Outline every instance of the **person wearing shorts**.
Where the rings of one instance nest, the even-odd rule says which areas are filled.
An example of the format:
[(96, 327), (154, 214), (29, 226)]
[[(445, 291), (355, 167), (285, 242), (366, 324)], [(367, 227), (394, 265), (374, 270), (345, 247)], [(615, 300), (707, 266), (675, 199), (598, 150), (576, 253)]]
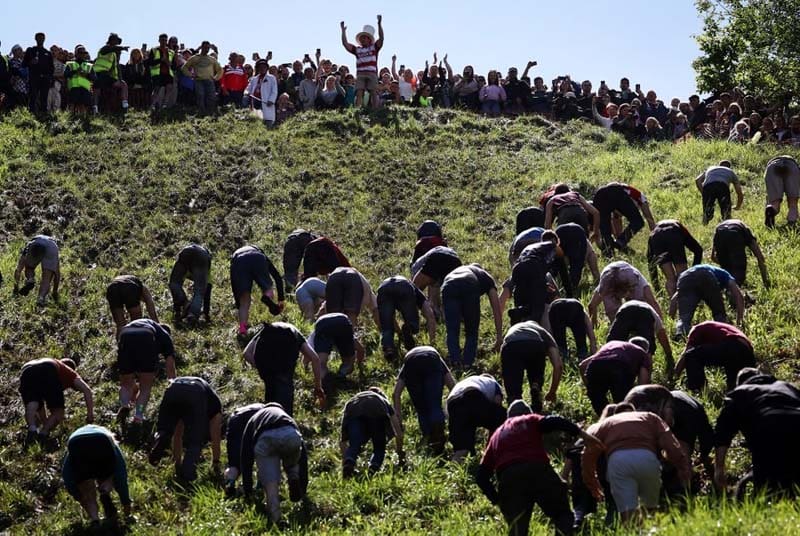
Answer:
[(335, 347), (342, 361), (338, 374), (343, 377), (348, 375), (353, 371), (355, 361), (362, 362), (364, 354), (363, 346), (355, 339), (353, 325), (347, 315), (340, 313), (328, 313), (319, 317), (315, 323), (313, 331), (307, 342), (319, 357), (323, 379), (328, 373), (328, 363), (330, 354)]
[(503, 383), (506, 389), (507, 400), (509, 403), (523, 398), (523, 377), (526, 373), (530, 390), (531, 406), (535, 412), (540, 413), (542, 409), (542, 399), (541, 394), (544, 383), (545, 362), (549, 359), (552, 367), (552, 377), (549, 389), (543, 399), (553, 404), (557, 399), (557, 391), (563, 370), (563, 364), (555, 340), (543, 327), (532, 320), (514, 324), (505, 335), (500, 352)]
[(25, 418), (28, 430), (25, 442), (26, 447), (35, 441), (44, 442), (52, 429), (65, 419), (65, 402), (64, 391), (70, 387), (83, 393), (87, 411), (86, 423), (92, 423), (94, 419), (94, 406), (92, 390), (75, 371), (76, 365), (72, 359), (67, 358), (60, 360), (44, 358), (26, 362), (20, 371), (19, 390), (25, 410)]
[(492, 434), (506, 419), (506, 408), (502, 405), (503, 393), (501, 386), (490, 374), (468, 376), (461, 380), (451, 389), (446, 402), (448, 420), (448, 431), (449, 439), (453, 447), (453, 461), (462, 462), (468, 453), (475, 453), (476, 433), (478, 428), (485, 428)]
[(369, 473), (373, 474), (379, 471), (385, 459), (387, 439), (395, 438), (397, 452), (401, 462), (405, 459), (403, 448), (403, 430), (391, 404), (385, 394), (378, 387), (372, 387), (368, 390), (358, 393), (347, 401), (342, 414), (340, 447), (343, 454), (343, 477), (348, 478), (354, 475), (358, 456), (368, 441), (372, 443), (373, 452), (369, 462)]
[(672, 296), (670, 306), (670, 315), (674, 317), (677, 309), (678, 320), (676, 324), (676, 337), (682, 337), (687, 335), (691, 327), (694, 314), (701, 301), (705, 303), (711, 310), (712, 317), (715, 321), (727, 323), (728, 319), (724, 302), (723, 291), (728, 291), (734, 301), (737, 313), (736, 320), (737, 325), (742, 325), (744, 310), (744, 300), (740, 289), (731, 275), (726, 271), (718, 267), (706, 264), (699, 264), (685, 271), (678, 279), (676, 292)]
[(424, 294), (405, 277), (398, 275), (384, 280), (378, 288), (377, 293), (377, 304), (380, 323), (381, 343), (384, 355), (390, 361), (394, 359), (397, 354), (397, 348), (394, 341), (395, 336), (396, 314), (399, 312), (404, 324), (400, 330), (406, 350), (411, 350), (416, 346), (415, 335), (419, 333), (420, 327), (419, 311), (421, 310), (427, 323), (429, 342), (434, 343), (436, 334), (436, 319), (431, 306)]
[[(652, 229), (653, 224), (646, 198), (637, 190), (625, 184), (612, 182), (597, 189), (593, 197), (593, 205), (599, 214), (599, 221), (598, 226), (601, 238), (601, 246), (604, 253), (610, 257), (615, 249), (626, 251), (629, 243), (633, 236), (644, 227), (644, 220), (640, 211), (640, 207), (647, 206), (645, 213), (648, 217)], [(628, 225), (616, 237), (612, 227), (612, 218), (613, 214), (620, 214), (627, 219)]]
[(687, 374), (686, 387), (693, 391), (701, 391), (706, 384), (705, 369), (710, 366), (719, 367), (724, 370), (726, 379), (726, 389), (729, 391), (735, 388), (737, 374), (743, 368), (754, 367), (756, 363), (752, 344), (745, 334), (735, 327), (723, 322), (707, 321), (695, 325), (689, 333), (685, 350), (676, 367), (676, 374), (680, 375), (685, 369)]
[(313, 232), (300, 228), (292, 231), (284, 243), (283, 256), (284, 282), (285, 280), (288, 289), (294, 288), (298, 284), (299, 271), (306, 246), (313, 240), (320, 237)]
[(299, 284), (295, 290), (295, 299), (302, 313), (305, 320), (311, 322), (313, 321), (325, 299), (326, 291), (326, 282), (316, 277), (310, 277), (305, 279)]
[(200, 459), (202, 449), (208, 438), (211, 442), (212, 454), (212, 467), (215, 473), (219, 471), (222, 422), (222, 404), (218, 395), (208, 383), (201, 378), (186, 376), (172, 380), (165, 391), (160, 405), (153, 446), (149, 454), (149, 463), (156, 466), (164, 456), (170, 442), (172, 443), (172, 456), (178, 477), (185, 481), (192, 482), (197, 478), (197, 464)]
[(687, 269), (687, 259), (685, 251), (687, 249), (693, 253), (693, 265), (701, 264), (702, 260), (703, 248), (685, 227), (678, 220), (660, 220), (652, 231), (648, 239), (647, 258), (651, 280), (654, 284), (658, 285), (658, 268), (660, 268), (665, 278), (665, 287), (670, 297), (675, 291), (677, 280), (681, 273)]
[[(477, 484), (490, 502), (498, 505), (509, 526), (508, 534), (522, 536), (528, 534), (534, 504), (538, 505), (542, 511), (554, 524), (557, 534), (573, 534), (574, 517), (569, 502), (568, 486), (558, 475), (551, 464), (544, 445), (543, 435), (559, 431), (572, 435), (578, 435), (586, 441), (596, 443), (596, 439), (584, 432), (572, 422), (557, 415), (544, 416), (534, 413), (522, 400), (518, 400), (509, 407), (508, 418), (492, 435), (482, 456), (476, 479)], [(492, 481), (492, 476), (497, 482), (497, 488)]]
[(765, 172), (765, 179), (767, 194), (767, 205), (765, 209), (765, 225), (771, 229), (775, 224), (775, 218), (780, 211), (782, 201), (785, 195), (788, 205), (787, 223), (796, 224), (798, 217), (798, 198), (800, 198), (800, 167), (795, 159), (787, 154), (772, 159), (768, 162)]
[(628, 341), (612, 341), (605, 344), (594, 354), (581, 362), (579, 366), (583, 380), (586, 386), (588, 397), (596, 413), (600, 415), (608, 403), (607, 396), (610, 391), (613, 403), (621, 402), (637, 381), (639, 385), (650, 383), (652, 364), (652, 359), (649, 353), (649, 343), (643, 337), (635, 337)]
[(257, 369), (265, 387), (265, 402), (279, 403), (289, 415), (293, 415), (294, 393), (294, 374), (299, 354), (302, 353), (306, 364), (310, 363), (314, 376), (315, 394), (323, 405), (325, 400), (321, 380), (322, 374), (318, 355), (308, 344), (303, 336), (294, 325), (282, 322), (264, 323), (261, 329), (248, 344), (244, 351), (244, 358), (249, 364)]
[(747, 263), (746, 248), (750, 249), (757, 261), (763, 284), (768, 289), (770, 285), (765, 258), (751, 229), (741, 220), (732, 219), (723, 221), (716, 227), (713, 239), (713, 246), (711, 256), (712, 261), (719, 263), (720, 267), (729, 272), (741, 287), (746, 282)]
[(560, 298), (552, 301), (548, 309), (548, 316), (550, 327), (550, 331), (558, 347), (559, 352), (563, 360), (569, 359), (569, 350), (567, 342), (567, 329), (571, 330), (575, 343), (575, 355), (580, 362), (596, 350), (596, 339), (593, 326), (590, 318), (579, 300), (570, 298)]
[[(278, 315), (284, 310), (284, 289), (282, 276), (262, 250), (256, 246), (246, 245), (234, 251), (230, 263), (230, 277), (233, 295), (238, 312), (238, 333), (240, 337), (247, 333), (253, 283), (257, 284), (262, 294), (261, 300), (268, 308), (271, 314)], [(277, 287), (277, 304), (275, 300), (274, 287)]]
[(245, 428), (250, 418), (267, 405), (263, 403), (255, 403), (236, 408), (228, 418), (225, 429), (226, 433), (225, 437), (227, 457), (227, 464), (223, 476), (225, 483), (225, 489), (226, 495), (230, 497), (235, 495), (236, 489), (236, 481), (241, 473), (241, 453), (242, 439)]
[(626, 341), (636, 335), (647, 339), (651, 356), (655, 355), (656, 337), (663, 348), (668, 374), (673, 370), (674, 364), (671, 346), (662, 319), (650, 305), (642, 301), (636, 300), (631, 300), (624, 303), (618, 311), (608, 331), (607, 341)]
[[(210, 283), (211, 255), (207, 248), (197, 244), (189, 244), (180, 251), (169, 278), (169, 287), (173, 302), (173, 309), (176, 321), (185, 320), (190, 323), (196, 322), (202, 312), (206, 322), (210, 322), (210, 303), (212, 284)], [(183, 281), (188, 277), (193, 281), (193, 294), (191, 302), (187, 302), (187, 297), (183, 287)]]
[(356, 96), (355, 107), (362, 107), (365, 91), (369, 91), (369, 105), (376, 110), (380, 105), (380, 100), (377, 93), (378, 81), (378, 55), (383, 45), (384, 39), (384, 31), (382, 25), (382, 15), (377, 15), (378, 27), (378, 38), (375, 40), (375, 29), (369, 25), (365, 25), (363, 30), (356, 35), (357, 45), (349, 43), (347, 39), (346, 28), (344, 21), (341, 22), (341, 40), (345, 49), (356, 57)]
[(149, 290), (138, 277), (131, 275), (121, 275), (114, 278), (106, 290), (106, 297), (116, 328), (116, 336), (118, 340), (122, 328), (127, 324), (126, 313), (126, 310), (131, 321), (142, 318), (141, 302), (144, 301), (150, 319), (158, 323), (158, 317), (153, 299)]
[[(59, 248), (56, 242), (52, 237), (44, 235), (38, 235), (26, 243), (21, 253), (14, 275), (14, 294), (26, 295), (35, 287), (35, 268), (41, 264), (42, 271), (37, 304), (43, 306), (52, 286), (54, 300), (58, 300), (61, 275), (60, 271)], [(20, 289), (19, 280), (24, 271), (25, 283)]]
[[(486, 294), (491, 305), (495, 326), (496, 336), (494, 350), (499, 350), (502, 340), (502, 312), (494, 278), (478, 264), (470, 264), (453, 269), (445, 278), (441, 288), (447, 338), (448, 358), (454, 367), (471, 367), (475, 360), (477, 352), (480, 318), (480, 296)], [(460, 344), (460, 330), (463, 321), (465, 336), (463, 353)]]
[(590, 316), (594, 325), (597, 326), (597, 313), (598, 307), (602, 302), (607, 316), (611, 322), (624, 301), (633, 299), (645, 301), (663, 318), (662, 312), (656, 300), (649, 283), (637, 269), (625, 261), (616, 261), (607, 265), (600, 274), (599, 282), (588, 306)]
[(97, 497), (99, 489), (100, 503), (103, 507), (106, 519), (114, 522), (117, 518), (117, 510), (111, 495), (112, 488), (119, 496), (125, 516), (130, 516), (132, 503), (129, 492), (126, 462), (122, 452), (110, 431), (104, 427), (91, 424), (87, 424), (71, 433), (67, 445), (67, 453), (62, 464), (62, 476), (67, 492), (80, 503), (94, 525), (99, 524), (99, 512)]
[(148, 403), (159, 362), (159, 355), (165, 356), (167, 376), (170, 380), (176, 378), (175, 351), (169, 327), (158, 323), (150, 319), (138, 319), (132, 321), (123, 327), (118, 338), (118, 354), (117, 365), (120, 381), (120, 389), (119, 393), (120, 407), (117, 416), (118, 422), (125, 424), (133, 401), (135, 406), (134, 423), (141, 424), (144, 418), (144, 412)]
[(690, 477), (689, 462), (676, 437), (661, 417), (648, 411), (626, 411), (606, 418), (590, 431), (601, 443), (587, 444), (582, 457), (582, 478), (596, 500), (602, 499), (602, 491), (597, 475), (597, 460), (603, 454), (607, 455), (606, 474), (614, 501), (624, 523), (629, 523), (640, 506), (647, 510), (654, 510), (658, 505), (661, 488), (661, 464), (657, 456), (662, 451), (666, 453), (666, 459), (676, 467), (684, 488), (688, 488)]
[(347, 314), (354, 327), (362, 310), (367, 309), (371, 314), (376, 325), (380, 330), (380, 323), (376, 296), (366, 278), (356, 269), (349, 267), (337, 267), (328, 278), (325, 293), (325, 312)]
[(719, 204), (720, 212), (723, 220), (730, 219), (731, 215), (731, 204), (730, 185), (733, 185), (737, 195), (737, 203), (734, 209), (740, 209), (743, 202), (743, 193), (738, 176), (733, 172), (731, 162), (723, 159), (718, 165), (709, 167), (695, 179), (696, 186), (702, 195), (703, 211), (703, 223), (706, 224), (711, 221), (714, 215), (715, 204)]
[(451, 391), (455, 385), (455, 381), (449, 369), (436, 349), (430, 346), (419, 346), (407, 352), (402, 366), (398, 374), (393, 394), (393, 409), (402, 427), (403, 419), (401, 400), (403, 388), (407, 390), (417, 415), (419, 427), (424, 439), (433, 453), (439, 455), (443, 454), (445, 443), (445, 425), (446, 417), (442, 407), (442, 396), (445, 385)]
[(305, 496), (308, 482), (307, 471), (302, 471), (304, 448), (303, 437), (294, 419), (284, 411), (280, 404), (270, 403), (252, 415), (245, 426), (241, 440), (241, 470), (245, 494), (251, 494), (253, 487), (252, 473), (254, 462), (257, 468), (258, 479), (265, 494), (268, 512), (272, 523), (278, 523), (281, 519), (280, 499), (279, 492), (281, 477), (281, 464), (287, 476), (290, 501), (295, 502), (300, 501)]

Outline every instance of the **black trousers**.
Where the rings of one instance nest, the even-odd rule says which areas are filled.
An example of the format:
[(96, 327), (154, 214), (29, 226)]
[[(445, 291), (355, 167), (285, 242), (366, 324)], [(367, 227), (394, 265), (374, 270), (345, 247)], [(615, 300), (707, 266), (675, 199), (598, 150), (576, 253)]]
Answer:
[(713, 182), (702, 187), (703, 215), (703, 220), (705, 224), (713, 219), (715, 204), (719, 205), (722, 220), (726, 220), (731, 218), (732, 203), (729, 185), (723, 182)]

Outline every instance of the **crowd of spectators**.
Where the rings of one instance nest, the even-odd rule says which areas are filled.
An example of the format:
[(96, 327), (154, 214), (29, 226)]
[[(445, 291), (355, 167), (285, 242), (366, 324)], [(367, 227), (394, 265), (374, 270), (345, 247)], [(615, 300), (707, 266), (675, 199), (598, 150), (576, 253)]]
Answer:
[[(470, 64), (456, 74), (446, 55), (440, 59), (437, 54), (417, 72), (391, 55), (391, 65), (378, 68), (378, 53), (383, 45), (381, 22), (377, 41), (374, 28), (368, 25), (357, 36), (357, 45), (348, 44), (342, 23), (343, 45), (355, 56), (357, 68), (361, 60), (358, 51), (371, 50), (375, 75), (362, 80), (360, 71), (352, 72), (347, 65), (338, 65), (323, 57), (320, 49), (295, 61), (273, 62), (271, 51), (263, 58), (255, 52), (248, 61), (243, 54), (231, 51), (224, 66), (219, 63), (219, 48), (206, 40), (196, 49), (187, 47), (176, 38), (161, 34), (158, 45), (151, 48), (145, 43), (131, 50), (113, 33), (92, 62), (84, 45), (77, 45), (72, 52), (55, 45), (44, 48), (45, 34), (36, 33), (36, 45), (26, 49), (14, 44), (8, 56), (0, 56), (0, 111), (27, 105), (33, 113), (46, 114), (63, 108), (76, 112), (119, 112), (130, 107), (158, 111), (179, 106), (205, 114), (217, 112), (218, 105), (258, 110), (269, 125), (280, 123), (297, 112), (309, 110), (338, 110), (359, 105), (377, 108), (392, 104), (421, 107), (466, 109), (492, 117), (538, 114), (554, 121), (587, 120), (619, 133), (632, 142), (677, 141), (690, 137), (725, 139), (732, 143), (776, 143), (800, 145), (800, 115), (792, 115), (784, 103), (774, 104), (736, 88), (703, 98), (697, 95), (663, 101), (653, 89), (645, 90), (623, 77), (615, 90), (603, 80), (596, 89), (590, 80), (577, 81), (569, 75), (556, 76), (547, 84), (542, 76), (529, 76), (537, 62), (529, 61), (520, 75), (517, 67), (509, 67), (504, 76), (500, 70), (490, 70), (485, 77), (476, 73)], [(120, 61), (121, 52), (128, 52), (126, 64)]]

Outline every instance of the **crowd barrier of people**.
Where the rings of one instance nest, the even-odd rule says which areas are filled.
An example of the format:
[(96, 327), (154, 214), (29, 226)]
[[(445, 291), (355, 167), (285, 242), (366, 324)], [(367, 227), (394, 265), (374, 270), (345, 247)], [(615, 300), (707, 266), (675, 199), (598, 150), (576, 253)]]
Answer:
[[(93, 61), (87, 48), (81, 44), (68, 51), (55, 45), (45, 49), (45, 34), (36, 34), (36, 45), (26, 49), (14, 44), (8, 57), (0, 58), (0, 109), (28, 105), (31, 111), (43, 114), (66, 108), (78, 113), (126, 111), (129, 107), (158, 111), (179, 107), (193, 108), (200, 114), (215, 113), (219, 104), (229, 107), (255, 109), (269, 126), (279, 123), (301, 111), (342, 109), (355, 106), (378, 108), (391, 104), (422, 107), (466, 109), (489, 116), (538, 114), (555, 121), (588, 120), (620, 133), (631, 142), (676, 141), (690, 137), (722, 139), (737, 143), (774, 143), (800, 145), (800, 115), (790, 113), (786, 98), (774, 104), (735, 88), (702, 98), (698, 95), (662, 101), (655, 92), (622, 78), (614, 90), (603, 79), (596, 91), (590, 80), (577, 81), (569, 75), (556, 76), (548, 86), (542, 76), (529, 77), (537, 62), (529, 61), (520, 76), (517, 67), (509, 67), (505, 76), (493, 69), (484, 77), (467, 64), (460, 73), (455, 73), (446, 55), (439, 60), (437, 54), (418, 71), (391, 57), (391, 67), (379, 67), (379, 53), (383, 47), (383, 28), (379, 17), (377, 29), (367, 24), (356, 36), (356, 44), (350, 43), (342, 22), (342, 44), (356, 59), (356, 72), (322, 57), (321, 50), (286, 63), (274, 63), (270, 51), (263, 59), (255, 52), (249, 64), (244, 55), (231, 51), (226, 65), (220, 64), (218, 47), (206, 40), (196, 49), (185, 47), (176, 36), (160, 35), (156, 46), (129, 49), (118, 35), (112, 33)], [(122, 52), (129, 52), (127, 63), (120, 62)]]
[[(423, 437), (421, 455), (444, 456), (449, 442), (455, 464), (480, 451), (477, 430), (486, 429), (489, 435), (475, 480), (490, 502), (499, 505), (512, 534), (526, 534), (536, 504), (562, 534), (572, 534), (604, 500), (609, 521), (634, 522), (636, 511), (658, 508), (664, 494), (675, 500), (698, 491), (692, 460), (700, 461), (718, 489), (727, 489), (726, 455), (734, 437), (741, 432), (752, 457), (752, 478), (756, 487), (777, 494), (794, 494), (800, 481), (800, 389), (756, 369), (758, 360), (744, 327), (748, 249), (756, 257), (763, 285), (770, 286), (767, 265), (754, 230), (744, 221), (731, 219), (731, 186), (740, 208), (745, 201), (732, 163), (723, 160), (698, 174), (704, 226), (711, 223), (720, 209), (708, 264), (703, 262), (704, 248), (677, 219), (656, 220), (646, 195), (633, 186), (613, 181), (598, 188), (588, 200), (565, 184), (552, 185), (533, 207), (520, 207), (509, 252), (510, 273), (503, 283), (481, 266), (461, 258), (439, 223), (428, 219), (419, 226), (408, 277), (391, 273), (375, 290), (331, 238), (299, 227), (283, 241), (283, 275), (260, 247), (245, 244), (230, 255), (228, 280), (237, 309), (237, 331), (244, 358), (264, 382), (264, 401), (227, 409), (207, 379), (178, 375), (170, 326), (161, 323), (153, 291), (136, 275), (120, 275), (108, 283), (106, 297), (116, 329), (119, 403), (115, 427), (123, 438), (141, 433), (153, 391), (161, 395), (148, 460), (156, 466), (170, 450), (179, 480), (195, 481), (203, 447), (210, 441), (213, 473), (222, 474), (222, 422), (227, 414), (225, 487), (234, 497), (240, 475), (246, 495), (252, 492), (254, 463), (272, 521), (281, 520), (280, 483), (285, 472), (291, 501), (304, 497), (310, 482), (307, 442), (293, 416), (297, 389), (312, 390), (323, 412), (339, 394), (353, 388), (344, 382), (367, 357), (361, 341), (371, 321), (380, 334), (382, 354), (400, 370), (391, 397), (376, 387), (352, 394), (343, 407), (340, 435), (342, 478), (362, 473), (359, 454), (372, 443), (366, 473), (380, 472), (392, 437), (400, 463), (405, 463), (403, 394), (407, 391)], [(51, 435), (65, 416), (64, 390), (72, 388), (84, 393), (88, 423), (69, 436), (62, 472), (65, 486), (96, 524), (100, 519), (97, 496), (108, 518), (118, 516), (110, 493), (115, 487), (126, 514), (132, 511), (124, 455), (109, 428), (94, 425), (93, 391), (70, 360), (37, 359), (22, 366), (19, 385), (28, 432), (24, 443), (52, 446)], [(169, 278), (174, 324), (188, 329), (211, 320), (212, 252), (197, 243), (180, 250)], [(40, 234), (22, 249), (14, 276), (14, 295), (26, 296), (36, 287), (35, 270), (41, 265), (38, 305), (61, 292), (60, 247), (54, 238)], [(764, 225), (774, 228), (784, 197), (788, 202), (787, 226), (797, 225), (800, 169), (792, 156), (779, 156), (766, 163)], [(545, 409), (556, 401), (564, 368), (577, 370), (586, 386), (585, 395), (600, 420), (585, 430)], [(663, 352), (663, 376), (670, 385), (684, 376), (687, 391), (701, 392), (711, 369), (722, 370), (727, 392), (713, 428), (702, 404), (691, 394), (652, 383), (658, 346)], [(479, 374), (478, 347), (482, 295), (490, 302), (501, 375)], [(250, 327), (252, 299), (261, 300), (275, 317), (284, 313), (292, 288), (296, 307), (314, 327), (307, 337), (291, 324), (277, 320)], [(567, 453), (568, 486), (552, 468), (542, 436), (556, 430), (580, 439)], [(647, 251), (650, 280), (628, 262), (613, 259), (646, 224), (650, 230)], [(595, 332), (601, 307), (610, 323), (606, 342), (598, 342)], [(294, 376), (300, 357), (311, 369), (312, 383)], [(662, 275), (670, 303), (660, 304), (654, 291)], [(694, 323), (695, 312), (704, 302), (714, 320)], [(585, 284), (595, 286), (588, 305), (575, 298)], [(435, 348), (439, 322), (444, 323), (446, 353)], [(671, 339), (685, 342), (685, 350), (674, 363)], [(671, 338), (662, 304), (677, 322)], [(601, 271), (595, 246), (609, 262)], [(193, 282), (191, 298), (183, 288), (186, 278)], [(429, 345), (421, 343), (422, 315)], [(334, 355), (338, 356), (338, 371), (330, 367)], [(548, 364), (553, 373), (545, 386)]]

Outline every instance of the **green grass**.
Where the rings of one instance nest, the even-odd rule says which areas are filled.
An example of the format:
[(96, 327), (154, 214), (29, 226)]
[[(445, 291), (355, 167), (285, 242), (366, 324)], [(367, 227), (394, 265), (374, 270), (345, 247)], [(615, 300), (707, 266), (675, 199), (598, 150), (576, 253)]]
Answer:
[[(59, 471), (61, 453), (21, 452), (19, 444), (24, 431), (22, 407), (17, 391), (19, 366), (31, 358), (69, 355), (81, 358), (80, 372), (96, 391), (98, 422), (111, 427), (117, 399), (113, 327), (104, 297), (105, 284), (117, 273), (137, 273), (153, 292), (160, 314), (167, 318), (171, 306), (166, 281), (177, 250), (192, 239), (206, 244), (213, 253), (213, 325), (174, 334), (182, 358), (178, 374), (206, 376), (220, 393), (227, 410), (260, 399), (263, 389), (255, 372), (244, 367), (234, 334), (235, 317), (227, 277), (227, 257), (243, 242), (257, 243), (279, 264), (284, 237), (295, 227), (311, 228), (332, 237), (375, 287), (384, 277), (407, 272), (417, 224), (428, 217), (442, 221), (449, 242), (466, 262), (479, 262), (499, 280), (508, 276), (507, 254), (517, 210), (535, 203), (541, 191), (554, 182), (567, 181), (589, 196), (595, 186), (617, 178), (635, 185), (649, 196), (656, 219), (678, 217), (709, 251), (713, 226), (702, 226), (700, 198), (692, 179), (708, 165), (729, 158), (745, 184), (745, 207), (739, 215), (753, 227), (767, 257), (773, 288), (764, 290), (751, 263), (748, 290), (756, 300), (746, 311), (746, 331), (764, 365), (785, 379), (797, 380), (798, 329), (797, 233), (763, 228), (763, 167), (778, 149), (705, 142), (630, 148), (621, 138), (581, 123), (553, 126), (537, 118), (488, 120), (459, 112), (402, 109), (369, 116), (358, 113), (300, 115), (275, 131), (232, 113), (217, 119), (164, 121), (154, 126), (146, 115), (132, 113), (123, 124), (97, 118), (86, 122), (64, 116), (39, 124), (20, 111), (0, 119), (0, 268), (7, 280), (0, 293), (0, 525), (14, 534), (80, 534), (85, 527), (78, 505), (62, 489)], [(466, 468), (437, 463), (417, 453), (419, 430), (405, 398), (409, 470), (400, 472), (391, 453), (381, 474), (369, 480), (341, 481), (337, 433), (344, 393), (334, 408), (322, 414), (314, 405), (309, 375), (300, 369), (296, 415), (312, 448), (310, 497), (302, 504), (283, 503), (292, 532), (498, 534), (506, 529), (500, 513), (482, 497)], [(271, 530), (256, 501), (226, 500), (208, 469), (208, 452), (201, 477), (192, 490), (181, 490), (166, 463), (154, 470), (147, 464), (144, 446), (125, 445), (137, 522), (127, 529), (133, 534), (252, 534)], [(661, 534), (790, 534), (800, 521), (797, 503), (757, 501), (739, 506), (700, 498), (684, 513), (672, 509), (644, 522), (643, 531)], [(33, 298), (12, 298), (10, 278), (25, 238), (43, 230), (54, 234), (62, 243), (63, 301), (38, 312)], [(588, 425), (594, 418), (574, 367), (569, 365), (553, 410)], [(369, 360), (359, 388), (377, 384), (390, 391), (396, 370), (380, 358), (378, 334), (370, 326), (365, 336)], [(489, 372), (499, 372), (488, 304), (484, 303), (478, 366)], [(68, 421), (56, 431), (62, 442), (85, 418), (79, 395), (68, 392)], [(713, 376), (703, 398), (714, 419), (725, 387), (721, 376)], [(646, 233), (640, 233), (631, 244), (636, 253), (626, 258), (645, 273)], [(732, 450), (733, 473), (740, 474), (749, 461), (745, 450)], [(309, 332), (296, 306), (291, 303), (282, 317)], [(165, 383), (159, 379), (148, 411), (153, 417)], [(262, 304), (255, 304), (252, 322), (271, 318)], [(538, 535), (551, 533), (540, 517), (531, 530)], [(664, 377), (661, 350), (656, 357), (656, 380)], [(560, 442), (553, 441), (554, 464), (560, 466)], [(585, 304), (592, 289), (588, 280), (580, 290)], [(436, 347), (444, 351), (444, 331), (440, 327)], [(604, 319), (597, 336), (603, 341), (608, 326)]]

